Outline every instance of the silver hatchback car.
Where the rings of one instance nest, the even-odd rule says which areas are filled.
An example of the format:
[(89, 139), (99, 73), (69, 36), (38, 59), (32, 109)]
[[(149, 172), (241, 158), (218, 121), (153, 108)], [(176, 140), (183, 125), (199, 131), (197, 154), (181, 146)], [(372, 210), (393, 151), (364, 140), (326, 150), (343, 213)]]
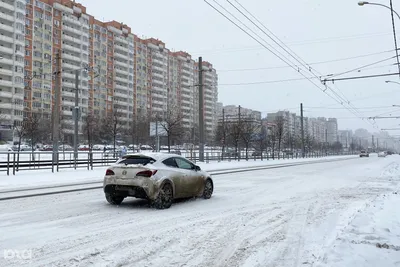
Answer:
[(193, 197), (202, 197), (208, 200), (212, 196), (214, 185), (212, 178), (208, 173), (203, 171), (196, 165), (182, 156), (163, 153), (138, 153), (126, 155), (107, 169), (104, 179), (103, 189), (107, 200), (110, 204), (117, 205), (121, 204), (126, 197), (135, 197), (149, 200), (157, 209), (165, 209), (170, 207), (174, 199)]

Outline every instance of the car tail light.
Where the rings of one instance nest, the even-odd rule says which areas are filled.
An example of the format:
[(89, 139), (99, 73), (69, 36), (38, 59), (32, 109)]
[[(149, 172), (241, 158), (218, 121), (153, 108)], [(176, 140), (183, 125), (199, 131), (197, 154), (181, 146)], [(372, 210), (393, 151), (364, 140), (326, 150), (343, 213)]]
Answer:
[(108, 169), (106, 171), (106, 176), (115, 175), (115, 174), (112, 170)]
[(147, 171), (142, 171), (137, 173), (136, 176), (145, 177), (150, 177), (156, 174), (157, 172), (157, 170), (145, 170)]

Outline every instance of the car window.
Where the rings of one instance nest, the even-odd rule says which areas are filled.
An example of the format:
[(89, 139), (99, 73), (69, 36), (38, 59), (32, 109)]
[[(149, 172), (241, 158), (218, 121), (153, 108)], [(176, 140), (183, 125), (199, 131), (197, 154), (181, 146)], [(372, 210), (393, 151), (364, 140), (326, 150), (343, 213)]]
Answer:
[(174, 158), (169, 158), (165, 160), (162, 163), (167, 166), (169, 167), (173, 167), (178, 168), (178, 166)]
[(135, 165), (139, 164), (144, 165), (151, 164), (155, 162), (156, 161), (152, 158), (148, 157), (127, 157), (121, 159), (116, 162), (118, 164)]
[(183, 169), (192, 170), (193, 168), (193, 164), (192, 164), (188, 161), (182, 158), (175, 158), (175, 160), (179, 168)]

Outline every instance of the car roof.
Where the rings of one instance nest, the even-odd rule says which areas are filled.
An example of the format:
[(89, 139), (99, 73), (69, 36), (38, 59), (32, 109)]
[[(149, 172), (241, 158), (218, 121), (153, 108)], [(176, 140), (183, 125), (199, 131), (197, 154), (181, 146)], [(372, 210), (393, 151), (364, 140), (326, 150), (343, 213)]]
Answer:
[(147, 152), (149, 153), (143, 152), (139, 152), (141, 153), (130, 153), (125, 155), (124, 157), (135, 156), (139, 156), (150, 157), (157, 161), (162, 161), (168, 158), (173, 157), (180, 157), (179, 155), (167, 153), (157, 152)]

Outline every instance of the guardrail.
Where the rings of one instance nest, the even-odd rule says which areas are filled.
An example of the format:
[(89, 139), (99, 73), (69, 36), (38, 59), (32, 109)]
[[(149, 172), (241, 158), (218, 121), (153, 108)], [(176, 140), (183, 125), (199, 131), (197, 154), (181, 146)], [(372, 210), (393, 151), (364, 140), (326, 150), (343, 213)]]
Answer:
[[(34, 151), (36, 152), (0, 152), (0, 172), (6, 172), (7, 175), (15, 175), (17, 172), (25, 170), (39, 170), (48, 169), (53, 172), (57, 172), (61, 169), (70, 168), (87, 168), (87, 170), (93, 170), (94, 167), (102, 167), (107, 166), (117, 161), (119, 157), (119, 153), (101, 152), (96, 151), (88, 152), (78, 152), (78, 156), (76, 160), (74, 158), (74, 152), (58, 152), (58, 161), (53, 162), (52, 158), (53, 152)], [(294, 159), (301, 158), (301, 153), (294, 153), (290, 155), (280, 153), (270, 154), (248, 154), (242, 152), (240, 156), (222, 155), (220, 151), (212, 151), (208, 152), (205, 152), (204, 159), (206, 163), (213, 161), (232, 161), (267, 160)], [(314, 152), (305, 154), (305, 158), (314, 158), (339, 155), (352, 155), (352, 153), (328, 153)], [(181, 152), (180, 154), (185, 157), (194, 162), (199, 162), (199, 152)]]

